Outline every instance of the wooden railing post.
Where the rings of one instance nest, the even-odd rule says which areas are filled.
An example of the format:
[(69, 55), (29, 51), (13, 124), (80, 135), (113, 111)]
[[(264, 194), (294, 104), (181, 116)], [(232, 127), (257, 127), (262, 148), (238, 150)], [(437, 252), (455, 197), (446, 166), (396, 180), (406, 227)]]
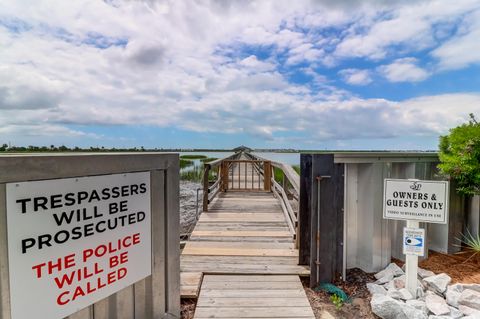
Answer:
[(229, 175), (229, 166), (228, 162), (224, 161), (221, 164), (221, 180), (222, 178), (221, 184), (221, 188), (223, 192), (226, 192), (228, 189), (229, 179), (228, 181)]
[(204, 166), (203, 185), (203, 211), (206, 212), (208, 211), (208, 207), (209, 195), (208, 190), (209, 192), (209, 176), (210, 166), (209, 164), (205, 164)]
[(271, 176), (272, 178), (271, 162), (269, 161), (264, 161), (264, 190), (269, 192), (270, 190), (271, 192)]

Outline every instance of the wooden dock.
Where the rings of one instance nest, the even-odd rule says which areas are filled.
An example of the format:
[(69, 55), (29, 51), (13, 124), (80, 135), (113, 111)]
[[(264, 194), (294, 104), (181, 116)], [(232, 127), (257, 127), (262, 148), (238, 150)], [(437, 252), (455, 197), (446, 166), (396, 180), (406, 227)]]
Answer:
[(222, 164), (223, 170), (229, 169), (217, 180), (224, 181), (222, 191), (213, 199), (208, 201), (208, 210), (203, 212), (182, 252), (181, 259), (181, 294), (183, 298), (199, 298), (195, 318), (315, 318), (298, 276), (309, 276), (309, 267), (298, 265), (298, 251), (295, 247), (295, 236), (287, 220), (289, 216), (279, 198), (275, 197), (269, 188), (272, 183), (265, 183), (264, 176), (272, 176), (260, 171), (256, 165), (246, 163), (244, 157), (228, 166)]
[(264, 275), (224, 275), (205, 275), (203, 281), (202, 288), (195, 312), (195, 319), (213, 318), (315, 318), (304, 290), (298, 276)]
[(197, 298), (202, 274), (244, 274), (309, 275), (309, 269), (304, 266), (298, 266), (298, 250), (294, 248), (294, 238), (288, 229), (284, 214), (277, 199), (270, 193), (227, 192), (221, 193), (212, 205), (208, 212), (203, 212), (190, 238), (182, 252), (181, 259), (181, 293), (183, 297)]

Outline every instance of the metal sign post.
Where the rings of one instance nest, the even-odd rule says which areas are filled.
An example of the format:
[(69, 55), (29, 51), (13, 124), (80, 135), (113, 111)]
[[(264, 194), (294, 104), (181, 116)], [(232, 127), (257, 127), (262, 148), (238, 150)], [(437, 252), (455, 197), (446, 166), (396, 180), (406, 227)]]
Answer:
[(406, 256), (406, 287), (415, 299), (417, 295), (417, 287), (418, 257), (424, 255), (425, 243), (426, 242), (424, 229), (419, 229), (419, 222), (447, 224), (448, 218), (449, 183), (446, 181), (425, 181), (409, 179), (384, 179), (384, 192), (383, 215), (385, 219), (406, 220), (407, 226), (404, 230), (403, 239), (403, 251)]

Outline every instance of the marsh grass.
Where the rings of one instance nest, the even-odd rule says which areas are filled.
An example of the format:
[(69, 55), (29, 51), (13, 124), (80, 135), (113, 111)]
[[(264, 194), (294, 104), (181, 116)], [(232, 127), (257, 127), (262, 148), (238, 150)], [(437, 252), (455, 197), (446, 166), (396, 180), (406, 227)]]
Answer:
[(194, 165), (194, 162), (190, 160), (182, 159), (180, 159), (180, 169), (185, 169), (183, 168), (189, 167)]
[(191, 160), (200, 159), (204, 159), (209, 158), (205, 155), (192, 154), (190, 155), (181, 155), (180, 158), (182, 159)]
[[(203, 178), (203, 173), (204, 171), (203, 166), (195, 166), (191, 169), (185, 170), (180, 172), (180, 176), (181, 180), (185, 180), (197, 182), (201, 182)], [(218, 174), (214, 171), (210, 171), (209, 174), (209, 180), (216, 180)]]

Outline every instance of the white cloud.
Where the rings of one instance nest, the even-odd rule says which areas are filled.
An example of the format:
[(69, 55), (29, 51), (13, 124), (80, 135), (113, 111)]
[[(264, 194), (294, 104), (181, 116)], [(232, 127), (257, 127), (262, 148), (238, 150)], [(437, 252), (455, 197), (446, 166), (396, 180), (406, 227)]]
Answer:
[(368, 70), (353, 69), (349, 68), (351, 69), (346, 69), (339, 71), (339, 75), (343, 77), (344, 81), (352, 85), (366, 85), (372, 82), (370, 71)]
[(393, 56), (400, 50), (408, 52), (418, 51), (433, 47), (436, 43), (434, 35), (435, 31), (446, 24), (451, 25), (453, 21), (471, 13), (475, 10), (479, 10), (479, 2), (474, 0), (462, 0), (454, 2), (447, 2), (440, 0), (432, 1), (421, 1), (410, 3), (404, 3), (398, 7), (393, 7), (371, 12), (353, 23), (347, 35), (336, 48), (335, 55), (342, 58), (349, 57), (364, 57), (375, 60), (384, 59), (390, 52)]
[[(0, 125), (3, 134), (33, 136), (39, 131), (50, 137), (56, 134), (71, 137), (89, 133), (70, 129), (68, 125), (141, 125), (170, 126), (201, 132), (250, 132), (267, 140), (287, 131), (306, 132), (322, 139), (331, 138), (345, 139), (356, 137), (398, 136), (404, 134), (436, 134), (459, 122), (471, 111), (479, 112), (480, 98), (474, 94), (428, 97), (399, 102), (382, 99), (362, 99), (329, 84), (329, 79), (317, 70), (316, 65), (341, 63), (339, 59), (354, 57), (383, 58), (395, 45), (402, 44), (414, 50), (433, 45), (432, 25), (450, 20), (452, 16), (465, 14), (475, 6), (471, 0), (442, 6), (439, 1), (424, 2), (398, 6), (381, 1), (373, 5), (363, 5), (354, 0), (354, 10), (348, 4), (338, 5), (297, 1), (147, 1), (114, 1), (114, 5), (95, 0), (58, 2), (50, 1), (30, 3), (10, 0), (0, 6), (0, 16), (11, 16), (30, 25), (23, 30), (14, 31), (0, 24)], [(420, 81), (430, 75), (412, 59), (399, 59), (379, 69), (391, 81)], [(465, 65), (476, 59), (469, 57), (470, 52), (453, 52), (454, 40), (468, 42), (472, 28), (434, 51), (442, 63), (458, 58), (452, 65)], [(338, 73), (346, 82), (355, 85), (364, 85), (372, 82), (371, 71), (346, 68)], [(290, 72), (299, 64), (306, 64), (304, 73), (314, 79), (306, 85), (289, 81)], [(268, 53), (266, 57), (245, 47)]]
[(425, 80), (430, 74), (425, 70), (421, 68), (416, 65), (418, 61), (414, 58), (404, 58), (395, 60), (392, 64), (387, 65), (379, 66), (378, 70), (388, 81), (393, 82), (417, 82)]
[(439, 67), (444, 70), (455, 69), (459, 69), (467, 66), (471, 64), (480, 64), (480, 10), (464, 22), (460, 29), (462, 30), (458, 36), (451, 39), (434, 50), (433, 50), (432, 55), (439, 60)]

